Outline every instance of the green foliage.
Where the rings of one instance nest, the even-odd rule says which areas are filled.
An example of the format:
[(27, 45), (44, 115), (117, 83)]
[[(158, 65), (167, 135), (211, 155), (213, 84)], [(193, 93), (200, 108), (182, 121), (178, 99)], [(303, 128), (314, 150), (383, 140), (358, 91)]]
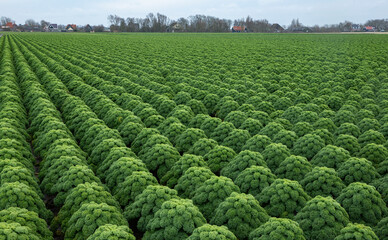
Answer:
[(15, 207), (24, 208), (30, 211), (36, 212), (39, 216), (41, 218), (49, 222), (53, 216), (52, 212), (46, 209), (44, 202), (34, 190), (34, 189), (23, 183), (17, 182), (12, 182), (10, 183), (5, 183), (1, 185), (0, 190), (0, 211), (11, 207)]
[(146, 231), (146, 227), (149, 221), (153, 219), (154, 215), (164, 202), (173, 198), (178, 198), (177, 192), (167, 187), (158, 185), (148, 185), (143, 191), (143, 192), (136, 196), (135, 200), (131, 203), (125, 208), (124, 215), (128, 221), (137, 220), (138, 218), (137, 227), (140, 231), (144, 232)]
[(70, 190), (77, 186), (79, 184), (86, 183), (90, 183), (97, 182), (98, 184), (102, 184), (99, 178), (95, 176), (93, 171), (85, 165), (78, 165), (70, 167), (67, 171), (66, 170), (63, 174), (53, 186), (51, 191), (57, 194), (54, 200), (54, 204), (57, 206), (63, 205), (67, 196), (68, 196)]
[(106, 179), (105, 183), (108, 188), (110, 189), (114, 189), (120, 183), (128, 176), (132, 174), (135, 171), (148, 171), (148, 170), (145, 164), (140, 160), (135, 158), (127, 157), (121, 157), (121, 158), (114, 162), (106, 172)]
[(207, 136), (210, 137), (214, 131), (222, 122), (222, 120), (218, 118), (210, 117), (212, 118), (206, 118), (202, 123), (199, 128), (204, 131)]
[(292, 131), (296, 133), (296, 134), (299, 138), (305, 135), (310, 133), (314, 130), (310, 123), (304, 122), (299, 122), (293, 125), (295, 126), (292, 127)]
[(311, 163), (317, 166), (338, 169), (344, 162), (350, 158), (350, 155), (348, 151), (340, 147), (337, 147), (332, 145), (328, 145), (324, 147), (312, 158)]
[(40, 176), (43, 176), (42, 179), (40, 186), (44, 193), (49, 193), (56, 182), (58, 181), (62, 174), (64, 172), (73, 166), (85, 164), (86, 163), (81, 161), (78, 157), (62, 156), (56, 161), (45, 171), (47, 174), (43, 173), (45, 172), (40, 171)]
[(1, 172), (0, 173), (0, 185), (7, 183), (17, 182), (22, 183), (30, 187), (43, 199), (43, 195), (39, 187), (37, 180), (34, 176), (29, 170), (24, 167), (14, 166), (16, 167), (10, 166), (5, 166)]
[(29, 227), (20, 225), (19, 223), (14, 222), (10, 223), (4, 222), (0, 222), (0, 237), (1, 239), (28, 240), (38, 240), (40, 239)]
[(337, 125), (335, 126), (339, 126), (344, 123), (355, 123), (355, 118), (354, 114), (350, 111), (346, 110), (338, 110), (340, 111), (336, 112), (335, 116), (333, 118), (333, 122)]
[(233, 180), (235, 180), (238, 175), (244, 170), (252, 166), (262, 166), (267, 167), (267, 165), (262, 156), (260, 153), (251, 151), (249, 150), (246, 150), (242, 151), (229, 162), (225, 166), (221, 171), (221, 175), (225, 176), (232, 179)]
[(344, 208), (336, 201), (330, 197), (315, 196), (316, 197), (308, 201), (304, 207), (298, 212), (294, 220), (299, 223), (300, 228), (303, 230), (306, 239), (314, 239), (321, 240), (334, 239), (340, 232), (349, 222), (349, 218), (348, 214)]
[(130, 148), (124, 147), (113, 147), (109, 152), (109, 153), (100, 166), (97, 170), (96, 173), (99, 178), (105, 181), (107, 169), (108, 170), (112, 164), (118, 160), (123, 157), (127, 157), (136, 158), (136, 156), (132, 151)]
[(216, 146), (204, 156), (204, 160), (208, 165), (212, 172), (217, 173), (221, 171), (236, 155), (235, 151), (232, 149), (228, 147), (224, 146)]
[(374, 231), (379, 238), (381, 240), (386, 240), (388, 237), (388, 227), (387, 229), (388, 221), (388, 217), (384, 217), (386, 218), (381, 219), (378, 224), (374, 227)]
[(295, 132), (286, 130), (284, 129), (285, 130), (280, 130), (273, 138), (273, 142), (282, 144), (286, 146), (288, 147), (286, 148), (292, 149), (294, 143), (298, 138), (298, 137)]
[[(13, 223), (17, 223), (24, 227), (28, 227), (31, 235), (36, 235), (38, 239), (48, 240), (53, 239), (53, 235), (51, 231), (47, 228), (47, 224), (44, 220), (40, 218), (36, 212), (30, 211), (24, 208), (12, 207), (8, 208), (0, 211), (0, 222)], [(21, 238), (20, 236), (17, 237)]]
[(136, 196), (142, 193), (145, 188), (150, 185), (158, 185), (158, 181), (150, 172), (140, 171), (134, 171), (133, 173), (125, 178), (124, 181), (119, 183), (115, 190), (113, 194), (120, 204), (120, 205), (124, 207), (128, 205), (129, 203), (134, 201)]
[(155, 134), (151, 136), (150, 136), (144, 144), (143, 143), (142, 150), (137, 154), (139, 158), (143, 158), (145, 154), (149, 152), (155, 145), (159, 144), (163, 144), (167, 145), (172, 146), (172, 144), (169, 140), (168, 138), (163, 135), (159, 134)]
[(284, 130), (284, 128), (280, 123), (274, 122), (270, 122), (270, 123), (265, 126), (265, 127), (260, 130), (259, 134), (261, 135), (265, 135), (272, 139), (274, 138), (274, 137), (279, 131)]
[(268, 145), (262, 153), (263, 157), (269, 168), (273, 171), (274, 171), (278, 168), (282, 161), (283, 161), (288, 157), (290, 156), (290, 152), (288, 148), (285, 145), (277, 143), (272, 143)]
[(68, 223), (69, 228), (66, 230), (64, 239), (68, 240), (73, 239), (86, 239), (90, 236), (100, 227), (107, 224), (112, 224), (120, 226), (128, 226), (128, 223), (122, 215), (119, 209), (113, 206), (103, 203), (98, 204), (94, 202), (82, 204), (80, 208), (72, 215)]
[(233, 129), (224, 140), (222, 144), (225, 146), (232, 148), (236, 153), (240, 152), (242, 148), (245, 144), (247, 140), (251, 138), (251, 137), (248, 131), (247, 130), (237, 129)]
[(352, 157), (346, 161), (339, 167), (338, 171), (338, 175), (343, 181), (347, 186), (351, 183), (356, 182), (363, 182), (369, 184), (377, 178), (379, 177), (379, 175), (374, 167), (370, 161), (369, 161), (364, 158), (360, 158)]
[(80, 208), (82, 204), (87, 203), (93, 202), (98, 204), (103, 203), (119, 208), (120, 206), (117, 201), (104, 187), (94, 182), (90, 183), (78, 184), (75, 188), (71, 189), (68, 195), (64, 204), (61, 208), (56, 218), (52, 222), (50, 227), (53, 231), (61, 225), (61, 230), (65, 232), (69, 226), (68, 223), (72, 215)]
[(337, 240), (345, 240), (362, 239), (375, 240), (379, 240), (379, 239), (370, 227), (362, 225), (363, 224), (355, 224), (349, 223), (346, 227), (341, 230), (339, 235), (334, 239)]
[(315, 134), (307, 134), (302, 137), (299, 138), (294, 144), (294, 146), (292, 150), (293, 154), (303, 156), (310, 160), (311, 159), (325, 146), (325, 143), (323, 139), (319, 136)]
[(219, 204), (210, 222), (210, 224), (220, 225), (219, 226), (223, 225), (227, 226), (229, 230), (233, 232), (239, 239), (246, 239), (251, 231), (255, 229), (267, 221), (269, 217), (265, 210), (261, 207), (259, 203), (252, 195), (248, 195), (239, 193), (233, 193)]
[(358, 182), (354, 182), (342, 190), (341, 194), (338, 196), (337, 200), (344, 208), (349, 213), (350, 221), (370, 225), (376, 225), (382, 218), (386, 216), (388, 212), (386, 205), (383, 200), (381, 196), (376, 189), (372, 186), (362, 183)]
[(184, 173), (178, 180), (177, 184), (175, 186), (175, 190), (177, 190), (180, 196), (184, 198), (191, 198), (194, 196), (196, 189), (198, 189), (205, 181), (209, 179), (213, 176), (215, 176), (213, 172), (209, 169), (206, 167), (189, 167)]
[(268, 136), (264, 135), (258, 135), (260, 134), (256, 135), (247, 140), (247, 141), (243, 147), (242, 150), (248, 150), (258, 152), (260, 153), (264, 151), (267, 146), (272, 143), (272, 141)]
[(192, 128), (188, 128), (181, 134), (176, 138), (176, 146), (179, 152), (184, 153), (182, 152), (187, 152), (192, 146), (195, 142), (202, 138), (206, 138), (206, 134), (200, 129)]
[(245, 169), (238, 175), (234, 181), (235, 184), (240, 188), (241, 192), (253, 195), (257, 199), (259, 199), (259, 195), (263, 189), (269, 186), (276, 180), (276, 176), (272, 173), (270, 169), (262, 166), (252, 166)]
[(174, 123), (170, 124), (166, 131), (164, 135), (170, 140), (171, 144), (172, 142), (175, 146), (177, 138), (188, 128), (186, 126), (179, 122), (180, 123)]
[(359, 136), (358, 141), (361, 147), (361, 148), (370, 143), (380, 144), (384, 144), (386, 141), (385, 137), (380, 132), (373, 130), (368, 130)]
[(185, 172), (185, 171), (191, 167), (208, 167), (207, 164), (201, 156), (198, 156), (190, 154), (184, 154), (171, 168), (160, 180), (161, 184), (164, 184), (172, 188), (177, 184), (178, 180)]
[(201, 211), (204, 215), (206, 219), (210, 219), (219, 204), (223, 201), (233, 192), (240, 192), (239, 188), (235, 185), (231, 179), (224, 177), (212, 176), (207, 180), (200, 185), (195, 191), (194, 195), (192, 199), (194, 203)]
[(370, 143), (370, 144), (365, 145), (360, 151), (358, 155), (359, 157), (364, 158), (365, 158), (375, 164), (378, 164), (382, 162), (388, 158), (388, 149), (383, 146), (384, 145), (379, 145), (374, 143)]
[(133, 142), (131, 146), (131, 150), (135, 153), (137, 154), (138, 153), (141, 151), (143, 145), (145, 144), (149, 137), (155, 134), (160, 134), (160, 133), (157, 129), (151, 128), (143, 128), (139, 134), (136, 137)]
[(108, 239), (123, 240), (134, 240), (136, 239), (131, 230), (126, 226), (119, 226), (111, 224), (106, 224), (97, 228), (95, 232), (92, 235), (87, 238), (87, 240), (104, 240)]
[(208, 111), (208, 114), (211, 115), (215, 114), (215, 107), (219, 101), (220, 99), (218, 95), (214, 94), (209, 94), (203, 99), (202, 103), (203, 102)]
[(281, 217), (293, 219), (296, 213), (297, 213), (305, 206), (306, 202), (310, 200), (310, 196), (307, 195), (300, 184), (298, 182), (286, 179), (277, 179), (269, 186), (264, 188), (258, 196), (258, 200), (261, 206), (265, 208), (268, 214), (273, 217)]
[(219, 111), (216, 114), (217, 117), (224, 120), (229, 113), (233, 111), (235, 111), (239, 108), (239, 104), (235, 101), (231, 100), (228, 100), (224, 102), (223, 103), (220, 107)]
[(349, 152), (351, 156), (353, 156), (357, 155), (360, 150), (360, 146), (357, 139), (353, 136), (345, 134), (340, 134), (336, 139), (334, 143), (335, 146), (341, 147)]
[(108, 139), (104, 140), (94, 148), (90, 155), (88, 159), (88, 163), (93, 167), (95, 166), (97, 169), (105, 159), (109, 153), (111, 148), (116, 147), (125, 147), (125, 145), (122, 139)]
[(376, 189), (381, 195), (386, 204), (388, 203), (388, 175), (384, 175), (386, 176), (377, 179), (371, 183), (370, 184), (376, 188)]
[(222, 143), (224, 140), (229, 134), (235, 128), (233, 124), (229, 122), (222, 122), (215, 128), (210, 137), (215, 140), (219, 143)]
[(146, 152), (142, 158), (143, 162), (145, 163), (147, 167), (150, 171), (154, 171), (156, 172), (159, 179), (163, 177), (171, 168), (174, 164), (176, 162), (180, 159), (180, 155), (178, 151), (172, 146), (165, 144), (156, 144)]
[(240, 128), (240, 127), (243, 123), (248, 117), (249, 116), (245, 113), (241, 111), (232, 111), (225, 117), (224, 121), (231, 122), (236, 128)]
[(315, 122), (313, 124), (313, 128), (316, 129), (325, 129), (332, 133), (334, 133), (335, 132), (337, 128), (336, 126), (330, 118), (320, 118)]
[(358, 138), (361, 133), (361, 132), (358, 126), (352, 123), (343, 123), (336, 129), (335, 134), (337, 136), (342, 135), (340, 134), (345, 134), (353, 136), (357, 138)]
[[(203, 123), (205, 121), (208, 119), (212, 118), (206, 114), (196, 114), (191, 120), (188, 125), (189, 128), (200, 128), (200, 127)], [(195, 101), (197, 101), (196, 99)]]
[(346, 187), (339, 177), (337, 173), (334, 169), (325, 167), (314, 167), (312, 171), (306, 174), (304, 178), (300, 182), (305, 190), (310, 196), (314, 197), (318, 195), (325, 196), (331, 196), (335, 198), (340, 195), (341, 190)]
[(177, 239), (175, 240), (185, 239), (191, 235), (196, 228), (206, 224), (206, 220), (196, 206), (192, 202), (191, 200), (183, 199), (174, 199), (176, 198), (165, 201), (162, 205), (159, 210), (155, 212), (154, 218), (149, 221), (146, 228), (147, 230), (143, 238), (146, 240), (150, 239), (155, 240), (172, 239), (170, 240)]
[(380, 124), (377, 119), (371, 118), (365, 118), (358, 122), (358, 126), (359, 126), (362, 133), (363, 133), (369, 130), (379, 130), (380, 128)]
[(281, 162), (279, 166), (275, 171), (275, 174), (280, 178), (285, 178), (296, 181), (301, 181), (307, 173), (311, 172), (311, 171), (313, 167), (311, 163), (304, 157), (300, 156), (291, 155)]
[(249, 240), (270, 240), (274, 239), (297, 240), (306, 240), (303, 234), (303, 230), (300, 228), (298, 223), (292, 220), (283, 218), (277, 218), (271, 217), (268, 221), (250, 233)]
[(185, 104), (192, 99), (189, 93), (188, 93), (184, 91), (179, 91), (181, 92), (178, 92), (175, 96), (173, 100), (175, 101), (177, 105), (181, 104)]
[(215, 141), (216, 140), (206, 138), (202, 138), (200, 139), (194, 143), (194, 144), (187, 153), (196, 155), (200, 156), (204, 156), (205, 155), (215, 147), (219, 144)]
[(227, 227), (223, 226), (219, 226), (207, 224), (205, 224), (200, 227), (196, 228), (193, 232), (187, 239), (188, 240), (237, 240), (236, 236), (230, 231), (229, 231)]
[(258, 134), (263, 127), (262, 123), (258, 120), (252, 118), (248, 118), (241, 124), (240, 129), (246, 130), (251, 134), (249, 135), (253, 136), (257, 134)]

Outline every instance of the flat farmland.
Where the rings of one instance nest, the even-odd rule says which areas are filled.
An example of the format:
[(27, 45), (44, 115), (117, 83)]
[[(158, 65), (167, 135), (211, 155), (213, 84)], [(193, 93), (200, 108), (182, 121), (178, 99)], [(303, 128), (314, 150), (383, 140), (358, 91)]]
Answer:
[(7, 229), (0, 236), (17, 236), (21, 239), (135, 239), (155, 240), (174, 239), (323, 239), (374, 239), (388, 239), (388, 36), (384, 34), (263, 34), (159, 33), (106, 34), (67, 33), (13, 33), (0, 36), (0, 229)]

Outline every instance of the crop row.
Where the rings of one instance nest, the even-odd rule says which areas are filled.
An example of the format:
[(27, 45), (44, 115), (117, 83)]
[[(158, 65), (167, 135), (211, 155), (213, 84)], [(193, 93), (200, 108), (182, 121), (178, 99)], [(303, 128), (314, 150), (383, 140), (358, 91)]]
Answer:
[[(137, 222), (137, 231), (145, 232), (144, 239), (184, 239), (194, 231), (193, 237), (213, 231), (230, 238), (234, 235), (241, 239), (269, 234), (280, 224), (298, 237), (310, 239), (332, 239), (339, 234), (361, 232), (376, 237), (371, 229), (351, 222), (372, 226), (381, 235), (387, 220), (386, 168), (387, 164), (387, 90), (384, 76), (379, 75), (379, 89), (358, 79), (362, 87), (355, 87), (351, 80), (349, 86), (339, 81), (317, 83), (315, 87), (308, 84), (299, 83), (298, 87), (292, 82), (265, 80), (250, 89), (232, 89), (242, 83), (222, 79), (221, 87), (201, 81), (189, 81), (170, 76), (155, 76), (137, 69), (131, 74), (124, 58), (116, 60), (113, 56), (107, 57), (112, 66), (94, 54), (84, 56), (52, 46), (26, 41), (20, 36), (11, 36), (10, 40), (13, 56), (31, 125), (29, 130), (33, 137), (34, 154), (42, 159), (39, 175), (43, 192), (54, 197), (54, 203), (61, 210), (51, 224), (52, 231), (60, 226), (66, 238), (87, 238), (100, 226), (96, 234), (124, 232), (131, 233), (129, 229), (116, 226), (101, 226), (112, 221), (99, 211), (93, 220), (84, 218), (94, 215), (100, 207), (122, 219), (124, 215), (132, 226)], [(54, 158), (49, 158), (47, 153), (57, 145), (66, 147)], [(99, 186), (104, 198), (90, 193)], [(118, 221), (113, 224), (128, 226), (127, 222)], [(64, 155), (73, 158), (68, 160), (57, 160)], [(79, 201), (80, 192), (88, 192)], [(101, 203), (107, 204), (112, 208), (102, 208)], [(327, 88), (331, 84), (337, 85), (333, 90)], [(77, 150), (66, 151), (69, 146)], [(125, 210), (122, 215), (119, 205)], [(89, 225), (92, 220), (99, 223)]]

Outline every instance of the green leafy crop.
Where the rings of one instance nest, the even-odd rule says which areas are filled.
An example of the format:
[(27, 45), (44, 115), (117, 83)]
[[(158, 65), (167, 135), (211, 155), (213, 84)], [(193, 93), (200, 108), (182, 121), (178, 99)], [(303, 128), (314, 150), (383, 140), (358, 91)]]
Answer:
[(34, 189), (22, 183), (18, 182), (12, 182), (10, 183), (5, 183), (1, 185), (0, 190), (0, 211), (11, 207), (15, 207), (24, 208), (30, 211), (36, 212), (39, 216), (41, 218), (47, 221), (51, 220), (54, 214), (46, 208), (44, 202), (34, 190)]
[(240, 189), (242, 193), (248, 193), (252, 195), (256, 198), (259, 199), (260, 194), (263, 189), (269, 186), (276, 180), (276, 176), (267, 168), (262, 166), (252, 166), (247, 168), (240, 173), (236, 178), (234, 182)]
[(210, 219), (218, 205), (223, 201), (233, 192), (240, 192), (239, 187), (235, 185), (231, 179), (224, 177), (212, 176), (207, 180), (200, 185), (195, 191), (194, 195), (192, 199), (195, 205), (199, 208), (206, 218), (206, 219)]
[(286, 146), (288, 147), (286, 148), (292, 149), (294, 143), (298, 138), (295, 132), (282, 129), (284, 130), (280, 130), (273, 138), (273, 141), (276, 143), (280, 143)]
[(310, 160), (311, 159), (325, 146), (325, 142), (324, 141), (320, 136), (313, 134), (307, 134), (302, 137), (301, 137), (294, 143), (294, 147), (292, 148), (293, 154), (303, 156)]
[(345, 228), (341, 229), (340, 233), (336, 238), (335, 236), (335, 240), (347, 240), (360, 239), (377, 240), (379, 239), (370, 227), (362, 225), (363, 224), (355, 224), (349, 223)]
[(118, 201), (119, 201), (120, 205), (124, 207), (128, 205), (129, 203), (134, 201), (136, 196), (140, 194), (147, 186), (152, 185), (157, 185), (158, 183), (157, 179), (149, 172), (141, 171), (134, 171), (131, 175), (127, 176), (123, 182), (119, 183), (117, 187), (116, 186), (115, 191), (113, 194)]
[(67, 171), (66, 170), (63, 174), (54, 185), (52, 188), (52, 192), (57, 193), (53, 203), (57, 206), (63, 205), (67, 196), (68, 196), (70, 190), (77, 186), (78, 184), (87, 183), (91, 183), (96, 182), (102, 184), (99, 178), (95, 176), (93, 171), (85, 165), (78, 165), (70, 167)]
[(275, 239), (298, 240), (306, 240), (303, 234), (303, 230), (300, 228), (298, 223), (292, 220), (283, 218), (277, 218), (271, 217), (268, 221), (250, 233), (249, 240), (270, 240)]
[(177, 184), (178, 180), (185, 172), (185, 171), (191, 167), (207, 167), (207, 163), (205, 162), (201, 156), (198, 156), (190, 154), (184, 154), (178, 161), (174, 163), (174, 164), (168, 172), (161, 178), (160, 182), (172, 188)]
[(224, 176), (231, 178), (233, 180), (235, 180), (238, 175), (244, 170), (252, 166), (262, 166), (267, 167), (267, 165), (262, 156), (260, 153), (251, 151), (249, 150), (245, 150), (243, 151), (242, 151), (237, 155), (229, 162), (227, 164), (221, 171), (221, 175)]
[(304, 157), (300, 156), (291, 155), (281, 162), (279, 166), (275, 171), (275, 174), (280, 178), (285, 178), (296, 181), (299, 181), (303, 179), (305, 175), (311, 171), (313, 167), (311, 163)]
[(214, 129), (210, 136), (211, 138), (215, 140), (219, 143), (222, 143), (224, 140), (229, 134), (235, 128), (233, 124), (229, 122), (222, 122)]
[(358, 155), (362, 158), (365, 158), (370, 161), (374, 164), (378, 164), (382, 162), (388, 158), (388, 149), (382, 145), (379, 145), (374, 143), (370, 143), (370, 144), (365, 145), (360, 151)]
[(312, 158), (311, 163), (317, 166), (338, 169), (346, 160), (350, 158), (350, 155), (348, 151), (340, 147), (337, 147), (332, 145), (328, 145), (324, 147)]
[(135, 158), (129, 157), (122, 157), (113, 163), (110, 167), (106, 172), (106, 184), (109, 189), (114, 189), (119, 183), (123, 182), (126, 177), (132, 174), (132, 172), (137, 171), (148, 171), (145, 164), (140, 160)]
[(178, 151), (172, 146), (167, 144), (155, 144), (146, 152), (145, 153), (142, 157), (143, 162), (144, 162), (149, 170), (157, 172), (157, 175), (159, 179), (163, 177), (171, 168), (174, 164), (176, 162), (180, 159), (180, 155)]
[(233, 232), (239, 239), (244, 239), (248, 238), (250, 232), (258, 227), (267, 221), (269, 217), (265, 210), (261, 207), (259, 203), (252, 195), (248, 195), (241, 193), (233, 193), (219, 204), (210, 222), (210, 224), (220, 225), (219, 226), (223, 225), (227, 226), (229, 230)]
[(386, 216), (388, 212), (387, 207), (378, 191), (372, 186), (362, 183), (358, 182), (354, 182), (342, 190), (341, 194), (338, 196), (337, 200), (344, 208), (349, 213), (350, 221), (370, 225), (376, 225), (382, 218)]
[(0, 238), (3, 239), (27, 240), (39, 240), (40, 238), (35, 233), (34, 235), (34, 231), (29, 228), (30, 227), (20, 225), (19, 223), (14, 222), (10, 223), (4, 222), (0, 222)]
[(275, 217), (281, 217), (293, 219), (296, 213), (297, 213), (304, 207), (306, 203), (311, 198), (305, 192), (302, 187), (298, 182), (286, 179), (277, 179), (269, 186), (264, 188), (258, 196), (259, 201), (261, 206), (265, 208), (269, 215)]
[(104, 187), (94, 182), (91, 183), (78, 184), (75, 188), (71, 189), (68, 195), (64, 204), (61, 208), (56, 218), (52, 222), (50, 228), (54, 230), (56, 228), (60, 225), (62, 230), (65, 231), (69, 227), (68, 222), (73, 214), (80, 208), (82, 204), (87, 203), (94, 202), (99, 204), (104, 203), (114, 207), (119, 208), (120, 206), (117, 201)]
[(207, 167), (189, 167), (184, 173), (178, 180), (177, 184), (175, 186), (175, 190), (177, 190), (180, 196), (186, 198), (191, 198), (194, 196), (196, 189), (198, 189), (205, 181), (209, 179), (213, 176), (215, 176), (213, 172)]
[(268, 145), (272, 143), (272, 141), (268, 136), (264, 135), (258, 135), (260, 134), (256, 135), (247, 140), (247, 141), (243, 147), (242, 150), (248, 150), (257, 152), (262, 153)]
[(164, 202), (161, 206), (159, 210), (155, 212), (154, 218), (149, 221), (146, 228), (147, 230), (143, 238), (146, 240), (150, 239), (155, 240), (162, 240), (166, 239), (172, 240), (177, 239), (175, 240), (185, 239), (191, 235), (196, 228), (206, 224), (206, 220), (198, 209), (191, 200), (183, 199), (178, 199), (174, 198)]
[(8, 208), (0, 211), (0, 222), (13, 223), (17, 223), (21, 225), (29, 228), (31, 234), (35, 234), (39, 239), (48, 240), (53, 239), (53, 233), (48, 229), (46, 221), (40, 218), (36, 212), (30, 211), (24, 208), (12, 207)]
[(206, 162), (211, 170), (215, 173), (217, 173), (221, 171), (236, 155), (235, 151), (229, 147), (223, 146), (218, 145), (208, 152), (204, 157), (205, 162)]
[(181, 134), (176, 138), (176, 146), (179, 152), (184, 153), (182, 152), (187, 152), (192, 146), (195, 142), (202, 138), (206, 138), (206, 134), (200, 129), (192, 128), (188, 128)]
[(226, 226), (219, 226), (207, 224), (205, 224), (200, 227), (196, 228), (193, 232), (187, 239), (188, 240), (237, 240), (236, 236), (230, 231), (228, 229)]
[(339, 177), (337, 172), (334, 169), (325, 167), (314, 167), (311, 172), (307, 173), (303, 179), (300, 182), (304, 189), (310, 196), (314, 197), (318, 195), (325, 196), (331, 196), (335, 199), (340, 194), (342, 189), (345, 188), (345, 185)]
[(123, 240), (134, 240), (136, 239), (132, 232), (128, 227), (123, 225), (119, 226), (111, 224), (106, 224), (97, 228), (95, 232), (90, 236), (86, 239), (89, 240), (104, 240), (108, 239)]
[(316, 239), (320, 240), (333, 239), (340, 233), (341, 229), (345, 227), (349, 222), (349, 218), (348, 214), (344, 208), (336, 201), (330, 197), (315, 196), (316, 197), (308, 201), (304, 207), (298, 212), (294, 220), (299, 223), (300, 228), (303, 230), (306, 239)]
[(158, 185), (148, 185), (143, 191), (143, 192), (136, 196), (135, 200), (131, 203), (125, 208), (124, 215), (128, 221), (139, 219), (137, 223), (137, 227), (140, 231), (144, 232), (146, 231), (146, 227), (149, 221), (153, 219), (154, 215), (164, 202), (173, 198), (178, 198), (177, 192), (167, 187)]
[(368, 184), (375, 180), (375, 179), (379, 177), (379, 175), (374, 167), (371, 162), (367, 160), (364, 158), (358, 158), (352, 157), (346, 161), (339, 167), (338, 171), (338, 175), (343, 181), (347, 186), (351, 183), (356, 182), (363, 182)]
[(233, 129), (224, 140), (222, 144), (225, 146), (232, 148), (236, 153), (240, 152), (242, 148), (245, 144), (247, 140), (251, 138), (251, 136), (247, 130), (237, 129)]
[(118, 208), (109, 205), (105, 203), (98, 204), (94, 202), (82, 204), (80, 208), (72, 215), (68, 223), (69, 228), (66, 230), (64, 239), (68, 240), (75, 239), (86, 239), (90, 236), (100, 227), (106, 224), (112, 224), (120, 226), (128, 226), (128, 224)]
[(275, 171), (284, 160), (291, 155), (289, 150), (285, 145), (278, 143), (272, 143), (268, 145), (262, 153), (263, 157), (269, 168), (273, 171)]

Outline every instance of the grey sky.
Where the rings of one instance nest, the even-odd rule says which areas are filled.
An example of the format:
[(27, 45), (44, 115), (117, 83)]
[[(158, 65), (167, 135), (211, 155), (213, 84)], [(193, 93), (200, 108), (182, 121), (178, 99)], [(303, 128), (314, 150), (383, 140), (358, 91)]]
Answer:
[(266, 19), (272, 23), (278, 23), (282, 25), (289, 25), (293, 18), (299, 18), (300, 22), (305, 25), (312, 25), (316, 24), (320, 25), (338, 23), (347, 20), (358, 23), (363, 23), (370, 19), (377, 19), (388, 18), (388, 0), (372, 0), (368, 1), (354, 0), (327, 0), (323, 1), (311, 0), (239, 0), (232, 1), (228, 0), (197, 0), (193, 1), (175, 0), (112, 0), (108, 1), (98, 0), (44, 0), (0, 0), (0, 16), (6, 16), (15, 20), (17, 24), (23, 24), (26, 19), (33, 19), (37, 21), (44, 20), (54, 23), (63, 24), (74, 23), (80, 25), (90, 24), (94, 25), (101, 24), (108, 25), (107, 16), (110, 14), (115, 14), (125, 18), (130, 17), (144, 17), (150, 12), (154, 13), (159, 12), (166, 15), (171, 19), (177, 19), (180, 17), (186, 17), (197, 14), (201, 14), (230, 19), (245, 18), (248, 14), (254, 19)]

